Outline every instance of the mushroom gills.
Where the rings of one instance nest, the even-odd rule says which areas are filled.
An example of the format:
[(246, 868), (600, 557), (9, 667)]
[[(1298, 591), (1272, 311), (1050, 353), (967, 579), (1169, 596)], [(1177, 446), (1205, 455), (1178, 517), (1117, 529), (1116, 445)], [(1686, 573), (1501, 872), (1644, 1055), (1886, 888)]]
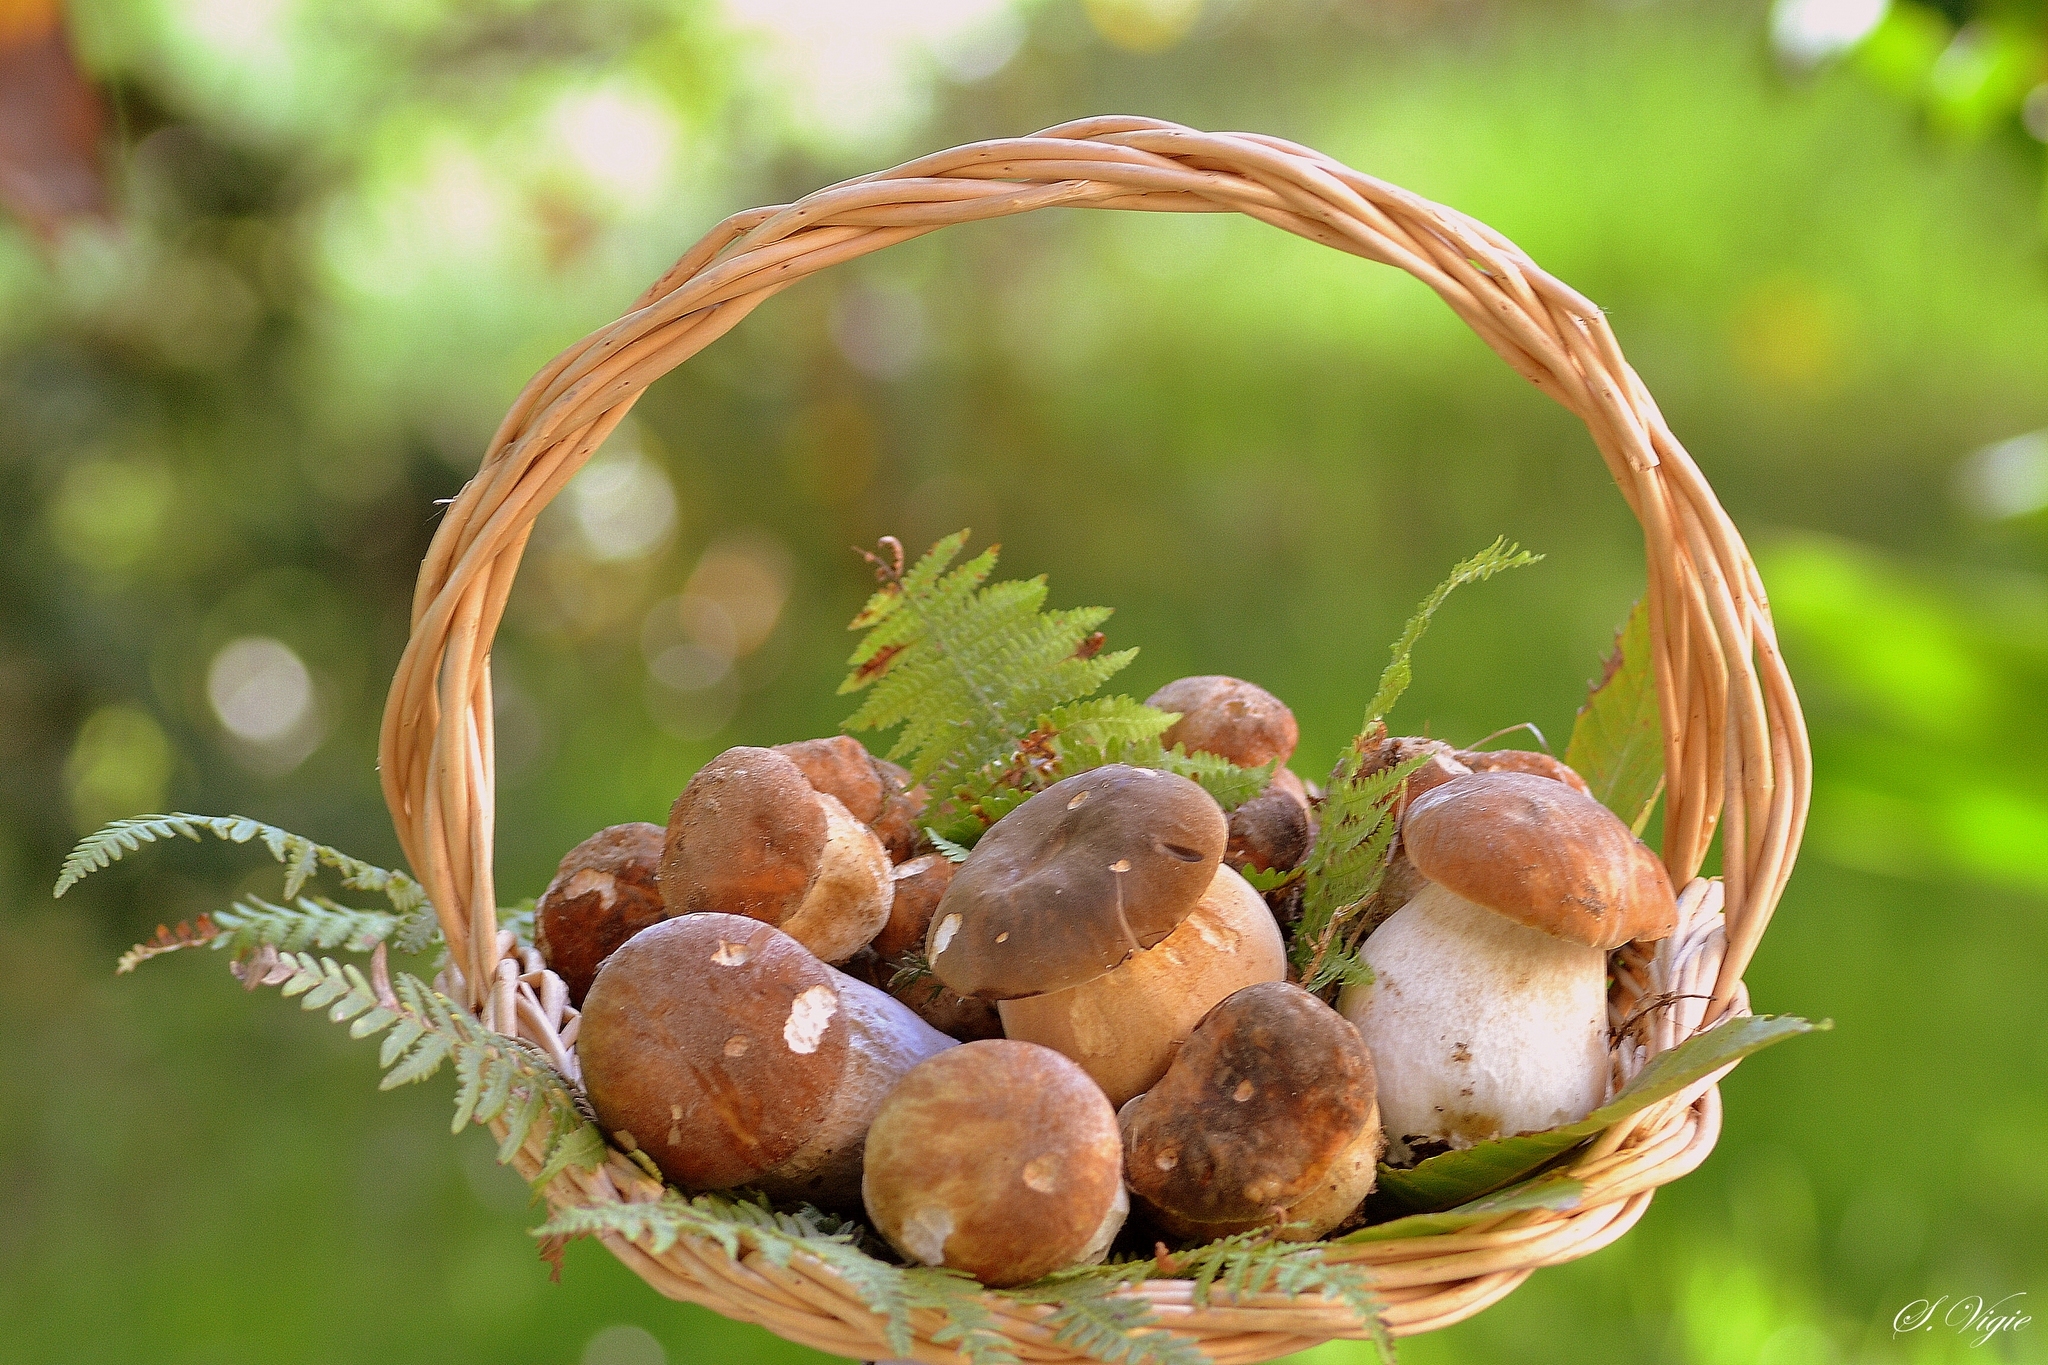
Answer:
[(1415, 1144), (1442, 1143), (1456, 1150), (1512, 1134), (1547, 1130), (1584, 1117), (1606, 1099), (1610, 1069), (1606, 1035), (1606, 965), (1604, 952), (1521, 925), (1430, 882), (1365, 941), (1362, 956), (1375, 975), (1370, 983), (1345, 989), (1339, 1011), (1357, 1025), (1377, 1068), (1380, 1104), (1388, 1137)]

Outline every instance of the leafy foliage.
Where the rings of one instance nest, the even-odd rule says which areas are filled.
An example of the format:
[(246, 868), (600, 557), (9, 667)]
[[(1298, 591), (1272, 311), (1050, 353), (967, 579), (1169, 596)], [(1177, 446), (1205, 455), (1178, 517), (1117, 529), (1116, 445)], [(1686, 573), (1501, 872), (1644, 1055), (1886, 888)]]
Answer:
[(1384, 720), (1412, 681), (1412, 653), (1436, 612), (1455, 589), (1506, 570), (1540, 562), (1541, 558), (1501, 539), (1462, 562), (1424, 598), (1394, 644), (1360, 732), (1340, 758), (1321, 807), (1317, 840), (1305, 864), (1301, 919), (1294, 942), (1295, 966), (1305, 988), (1314, 991), (1371, 979), (1370, 970), (1358, 958), (1349, 927), (1362, 903), (1376, 890), (1383, 876), (1396, 831), (1393, 807), (1402, 783), (1427, 757), (1419, 756), (1388, 768), (1377, 768), (1371, 760), (1387, 732)]
[(1591, 686), (1586, 704), (1579, 709), (1564, 760), (1586, 780), (1594, 795), (1640, 835), (1653, 811), (1665, 781), (1663, 739), (1650, 637), (1647, 601), (1640, 599), (1619, 631), (1600, 680)]
[(881, 586), (848, 628), (867, 632), (851, 657), (841, 694), (873, 689), (844, 725), (855, 732), (901, 727), (888, 757), (907, 761), (913, 782), (927, 783), (934, 797), (926, 822), (940, 848), (970, 848), (983, 831), (1034, 792), (1065, 776), (1110, 762), (1169, 769), (1201, 782), (1228, 809), (1262, 789), (1270, 771), (1239, 769), (1216, 757), (1165, 749), (1159, 739), (1177, 717), (1125, 696), (1090, 696), (1136, 656), (1136, 649), (1103, 653), (1100, 626), (1111, 615), (1108, 608), (1045, 610), (1046, 578), (988, 583), (999, 554), (995, 546), (953, 568), (968, 538), (964, 530), (943, 539), (906, 571), (898, 542), (885, 540), (891, 559), (871, 554)]
[(1540, 1178), (1487, 1195), (1442, 1212), (1413, 1214), (1358, 1229), (1337, 1240), (1348, 1244), (1451, 1234), (1510, 1213), (1536, 1209), (1566, 1211), (1578, 1208), (1585, 1189), (1581, 1181), (1567, 1177), (1557, 1176)]
[(1328, 1260), (1325, 1245), (1285, 1242), (1257, 1232), (1228, 1237), (1171, 1258), (1179, 1271), (1193, 1280), (1195, 1301), (1206, 1305), (1215, 1286), (1235, 1295), (1268, 1291), (1291, 1295), (1318, 1293), (1342, 1302), (1353, 1311), (1386, 1362), (1394, 1360), (1393, 1340), (1381, 1317), (1384, 1306), (1371, 1289), (1371, 1273), (1363, 1267)]
[(237, 957), (267, 945), (291, 952), (309, 949), (367, 952), (388, 939), (400, 922), (397, 916), (381, 911), (349, 909), (320, 897), (301, 896), (294, 907), (277, 905), (252, 896), (212, 916), (201, 916), (197, 926), (181, 925), (175, 934), (160, 925), (155, 938), (131, 949), (117, 962), (116, 974), (129, 973), (141, 962), (177, 949), (201, 946), (228, 950)]
[[(87, 875), (103, 869), (146, 844), (180, 836), (197, 842), (205, 832), (237, 845), (258, 839), (287, 871), (283, 895), (286, 900), (297, 898), (321, 865), (338, 872), (345, 888), (382, 894), (392, 907), (400, 951), (416, 952), (428, 945), (436, 929), (423, 887), (405, 873), (383, 869), (296, 834), (241, 816), (212, 817), (180, 813), (116, 820), (81, 841), (65, 860), (53, 892), (59, 898)], [(263, 912), (246, 907), (236, 913), (259, 914)], [(224, 926), (228, 916), (218, 917)]]
[(1144, 1275), (1153, 1263), (1141, 1262), (1061, 1273), (1011, 1293), (1020, 1299), (1057, 1305), (1045, 1321), (1056, 1341), (1111, 1365), (1208, 1365), (1208, 1358), (1195, 1343), (1160, 1326), (1148, 1300), (1116, 1292)]
[(1451, 1209), (1520, 1180), (1602, 1130), (1765, 1047), (1800, 1034), (1832, 1028), (1831, 1022), (1814, 1023), (1798, 1016), (1735, 1016), (1654, 1057), (1611, 1101), (1579, 1121), (1543, 1132), (1504, 1138), (1432, 1157), (1405, 1171), (1381, 1164), (1377, 1183), (1380, 1191), (1410, 1208), (1426, 1212)]
[(454, 1003), (408, 973), (391, 982), (369, 978), (358, 967), (305, 953), (279, 953), (267, 949), (239, 965), (245, 983), (280, 986), (282, 995), (298, 998), (306, 1011), (324, 1009), (331, 1022), (350, 1022), (350, 1036), (359, 1039), (383, 1033), (380, 1090), (424, 1081), (452, 1062), (458, 1080), (453, 1132), (502, 1118), (507, 1128), (497, 1158), (508, 1163), (543, 1118), (548, 1124), (537, 1188), (571, 1165), (590, 1169), (604, 1160), (604, 1140), (577, 1108), (573, 1087), (531, 1046), (486, 1028)]

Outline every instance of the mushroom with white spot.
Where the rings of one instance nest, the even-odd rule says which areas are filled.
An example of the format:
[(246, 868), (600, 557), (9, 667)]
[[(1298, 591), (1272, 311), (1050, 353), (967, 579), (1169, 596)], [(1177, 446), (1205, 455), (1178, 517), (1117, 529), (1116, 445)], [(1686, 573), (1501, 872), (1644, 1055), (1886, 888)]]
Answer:
[(662, 827), (641, 821), (605, 828), (579, 844), (562, 859), (556, 875), (537, 904), (535, 914), (535, 945), (548, 967), (562, 979), (571, 1003), (580, 1006), (601, 961), (637, 932), (670, 916), (656, 880), (665, 837)]
[(754, 1186), (771, 1195), (844, 1211), (858, 1208), (862, 1152), (869, 1123), (896, 1082), (920, 1062), (956, 1045), (887, 995), (823, 964), (787, 934), (751, 918), (713, 912), (674, 917), (639, 933), (605, 960), (586, 998), (576, 1046), (586, 1089), (603, 1129), (621, 1143), (645, 1152), (674, 1184), (692, 1191)]
[(1563, 782), (1519, 772), (1493, 771), (1459, 776), (1415, 798), (1401, 821), (1401, 841), (1425, 885), (1363, 943), (1361, 955), (1375, 976), (1369, 984), (1347, 987), (1338, 1004), (1372, 1050), (1387, 1133), (1411, 1149), (1425, 1143), (1456, 1148), (1576, 1121), (1605, 1101), (1608, 1084), (1606, 952), (1632, 940), (1655, 941), (1673, 932), (1677, 906), (1662, 862), (1608, 809)]
[(1220, 675), (1203, 675), (1180, 678), (1157, 690), (1147, 701), (1150, 706), (1180, 715), (1178, 720), (1161, 736), (1166, 746), (1181, 745), (1188, 751), (1214, 754), (1242, 767), (1255, 767), (1276, 761), (1283, 766), (1293, 754), (1299, 737), (1298, 723), (1288, 707), (1271, 693), (1247, 681)]
[(958, 1269), (995, 1288), (1023, 1284), (1069, 1266), (1101, 1262), (1126, 1216), (1129, 1201), (1122, 1180), (1122, 1145), (1114, 1113), (1099, 1089), (1076, 1065), (1053, 1051), (1024, 1042), (998, 1039), (966, 1043), (916, 1066), (890, 1093), (868, 1132), (862, 1189), (866, 1210), (877, 1230), (909, 1261)]
[(1198, 1243), (1265, 1228), (1289, 1240), (1317, 1240), (1350, 1217), (1371, 1190), (1383, 1144), (1373, 1062), (1355, 1027), (1310, 993), (1290, 983), (1274, 982), (1245, 987), (1229, 996), (1199, 1022), (1161, 1081), (1120, 1109), (1129, 1187), (1138, 1206), (1168, 1235)]
[(816, 790), (789, 755), (765, 748), (737, 747), (721, 753), (696, 774), (671, 809), (660, 872), (661, 892), (672, 914), (710, 912), (744, 915), (781, 928), (825, 962), (843, 962), (868, 943), (887, 920), (893, 891), (889, 857), (879, 838), (835, 797)]

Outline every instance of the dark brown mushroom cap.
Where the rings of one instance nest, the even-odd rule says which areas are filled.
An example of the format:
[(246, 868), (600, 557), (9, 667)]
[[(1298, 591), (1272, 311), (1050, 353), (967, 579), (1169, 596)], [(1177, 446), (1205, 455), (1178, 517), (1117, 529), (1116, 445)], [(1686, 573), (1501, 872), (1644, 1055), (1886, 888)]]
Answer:
[(827, 812), (800, 768), (786, 755), (764, 748), (734, 747), (712, 759), (692, 779), (671, 808), (661, 868), (661, 890), (672, 913), (716, 912), (743, 915), (777, 925), (799, 906), (816, 875), (827, 842)]
[(1292, 784), (1284, 784), (1276, 778), (1267, 790), (1238, 806), (1228, 815), (1228, 839), (1224, 859), (1233, 869), (1287, 870), (1298, 866), (1306, 859), (1312, 840), (1309, 805), (1297, 777)]
[(882, 1105), (868, 1132), (863, 1180), (864, 1204), (877, 1229), (912, 1261), (951, 1266), (996, 1287), (1025, 1283), (1082, 1260), (1099, 1259), (1126, 1206), (1122, 1181), (1122, 1147), (1115, 1116), (1101, 1091), (1076, 1064), (1050, 1049), (1012, 1039), (971, 1042), (929, 1058), (906, 1074)]
[(826, 1115), (845, 1066), (850, 1030), (837, 1014), (836, 984), (844, 980), (789, 936), (754, 919), (704, 912), (672, 918), (641, 932), (606, 960), (589, 992), (579, 1027), (577, 1051), (587, 1092), (606, 1133), (628, 1133), (674, 1183), (688, 1190), (720, 1189), (751, 1181), (797, 1152)]
[(1457, 751), (1454, 756), (1472, 771), (1504, 771), (1521, 772), (1562, 782), (1588, 796), (1592, 795), (1590, 787), (1578, 773), (1562, 761), (1547, 753), (1509, 749), (1488, 751)]
[(1282, 1222), (1276, 1214), (1318, 1188), (1338, 1158), (1377, 1117), (1375, 1074), (1371, 1057), (1353, 1025), (1313, 995), (1293, 984), (1271, 981), (1242, 988), (1214, 1007), (1196, 1027), (1162, 1080), (1123, 1110), (1127, 1180), (1134, 1195), (1181, 1225)]
[(1227, 838), (1226, 819), (1217, 803), (1196, 783), (1174, 774), (1113, 763), (1063, 780), (1028, 799), (989, 829), (952, 879), (933, 919), (926, 950), (935, 973), (958, 994), (996, 1000), (1032, 996), (1081, 985), (1165, 938), (1196, 905), (1216, 873)]
[(1456, 778), (1418, 797), (1408, 808), (1401, 826), (1402, 845), (1417, 871), (1461, 897), (1527, 926), (1604, 951), (1634, 940), (1654, 941), (1669, 936), (1676, 924), (1676, 901), (1663, 865), (1612, 811), (1562, 782), (1518, 772), (1480, 772)]
[(558, 871), (538, 903), (535, 914), (535, 944), (549, 968), (562, 978), (572, 1003), (580, 1006), (601, 961), (639, 931), (669, 917), (657, 880), (665, 834), (663, 827), (642, 821), (605, 828), (579, 844), (562, 859)]
[(895, 787), (860, 741), (844, 735), (825, 738), (791, 742), (774, 746), (774, 751), (790, 759), (816, 791), (838, 798), (853, 818), (873, 826)]
[(1277, 759), (1283, 764), (1291, 757), (1298, 742), (1298, 725), (1291, 711), (1277, 697), (1254, 684), (1222, 675), (1200, 675), (1175, 680), (1155, 692), (1146, 704), (1165, 711), (1179, 713), (1180, 719), (1161, 736), (1166, 745), (1182, 744), (1190, 752), (1211, 752), (1243, 767), (1259, 766)]

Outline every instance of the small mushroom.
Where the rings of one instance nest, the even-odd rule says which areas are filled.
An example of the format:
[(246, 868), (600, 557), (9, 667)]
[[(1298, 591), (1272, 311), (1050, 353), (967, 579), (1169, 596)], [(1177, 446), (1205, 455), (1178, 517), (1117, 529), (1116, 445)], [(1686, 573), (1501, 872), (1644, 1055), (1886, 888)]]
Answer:
[(1120, 1109), (1128, 1184), (1138, 1205), (1168, 1235), (1200, 1243), (1269, 1226), (1288, 1240), (1316, 1240), (1350, 1217), (1371, 1190), (1383, 1144), (1373, 1062), (1355, 1027), (1308, 991), (1281, 981), (1240, 989), (1203, 1016), (1161, 1081)]
[(1066, 1057), (1030, 1043), (998, 1039), (964, 1044), (918, 1065), (890, 1093), (868, 1132), (862, 1192), (870, 1220), (890, 1243), (910, 1262), (961, 1269), (992, 1288), (1027, 1283), (1070, 1265), (1100, 1263), (1126, 1216), (1129, 1202), (1122, 1181), (1122, 1146), (1115, 1115), (1096, 1085)]
[(640, 930), (669, 917), (656, 880), (665, 836), (662, 827), (642, 821), (608, 827), (589, 837), (566, 854), (535, 910), (535, 944), (549, 968), (563, 980), (572, 1003), (580, 1006), (601, 961)]
[(1136, 954), (1110, 972), (1064, 991), (998, 1002), (1005, 1035), (1049, 1046), (1079, 1063), (1117, 1106), (1151, 1087), (1165, 1072), (1199, 1020), (1217, 1003), (1249, 984), (1285, 979), (1286, 950), (1275, 921), (1262, 898), (1235, 871), (1219, 865), (1206, 892), (1180, 925), (1154, 948)]
[(816, 791), (837, 798), (852, 817), (871, 827), (895, 863), (909, 859), (922, 834), (914, 822), (924, 806), (924, 789), (907, 790), (909, 773), (899, 765), (873, 756), (857, 740), (843, 735), (777, 745), (774, 750), (791, 759)]
[(1608, 809), (1564, 783), (1518, 772), (1483, 772), (1457, 777), (1414, 800), (1400, 830), (1410, 860), (1427, 883), (1365, 942), (1361, 953), (1375, 980), (1345, 989), (1338, 1007), (1360, 1030), (1378, 1069), (1380, 1099), (1390, 1137), (1459, 1148), (1515, 1133), (1542, 1131), (1583, 1117), (1605, 1100), (1609, 1071), (1606, 1022), (1606, 953), (1628, 941), (1663, 939), (1675, 927), (1676, 905), (1663, 864)]
[(1300, 778), (1285, 768), (1277, 770), (1265, 791), (1229, 812), (1225, 863), (1241, 872), (1249, 867), (1264, 870), (1290, 870), (1305, 861), (1314, 837), (1308, 794)]
[(587, 1093), (603, 1128), (622, 1144), (645, 1152), (675, 1184), (691, 1192), (754, 1185), (770, 1195), (848, 1211), (858, 1207), (862, 1152), (869, 1124), (896, 1081), (918, 1063), (956, 1045), (889, 996), (820, 962), (793, 938), (757, 920), (717, 912), (675, 917), (643, 931), (605, 960), (586, 998), (576, 1046)]
[(1172, 773), (1112, 764), (1069, 777), (1034, 795), (990, 828), (954, 875), (933, 919), (926, 954), (940, 980), (962, 995), (999, 1000), (1065, 989), (1091, 979), (1166, 938), (1199, 901), (1218, 868), (1227, 837), (1226, 819), (1214, 800), (1194, 782)]
[(1520, 772), (1561, 782), (1590, 797), (1591, 789), (1581, 776), (1562, 761), (1549, 754), (1537, 751), (1511, 750), (1474, 751), (1458, 750), (1454, 757), (1472, 771), (1505, 771)]
[(1146, 704), (1161, 710), (1178, 713), (1181, 717), (1161, 737), (1166, 746), (1181, 745), (1189, 751), (1216, 754), (1241, 767), (1256, 767), (1276, 760), (1285, 765), (1298, 743), (1298, 725), (1290, 710), (1269, 692), (1247, 681), (1219, 675), (1203, 675), (1176, 679), (1153, 694)]
[(815, 790), (791, 757), (765, 748), (735, 747), (716, 757), (695, 775), (671, 809), (660, 873), (661, 893), (673, 914), (708, 912), (740, 914), (780, 927), (826, 962), (842, 962), (869, 942), (887, 920), (893, 890), (887, 853), (878, 838), (835, 797)]

